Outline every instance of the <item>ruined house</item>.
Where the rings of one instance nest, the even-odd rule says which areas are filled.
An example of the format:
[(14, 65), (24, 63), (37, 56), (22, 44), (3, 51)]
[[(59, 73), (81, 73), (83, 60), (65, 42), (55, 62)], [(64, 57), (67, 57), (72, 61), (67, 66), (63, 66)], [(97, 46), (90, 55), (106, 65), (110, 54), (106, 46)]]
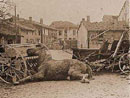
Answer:
[(86, 22), (85, 19), (82, 19), (82, 20), (79, 27), (78, 32), (78, 48), (96, 49), (99, 49), (103, 43), (104, 41), (108, 40), (108, 41), (111, 45), (114, 40), (119, 40), (122, 34), (126, 29), (125, 26), (125, 22), (121, 21), (117, 21), (117, 20), (116, 18), (113, 22), (105, 20), (101, 22), (90, 22), (90, 17), (89, 20), (88, 18)]

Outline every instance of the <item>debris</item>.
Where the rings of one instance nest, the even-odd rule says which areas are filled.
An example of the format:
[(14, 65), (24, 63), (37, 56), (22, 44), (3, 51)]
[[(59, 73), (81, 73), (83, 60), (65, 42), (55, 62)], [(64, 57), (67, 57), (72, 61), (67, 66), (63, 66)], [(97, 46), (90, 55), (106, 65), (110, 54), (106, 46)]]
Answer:
[(113, 58), (116, 56), (119, 49), (122, 41), (125, 33), (126, 33), (126, 31), (124, 32), (123, 33), (118, 43), (115, 51), (113, 55)]
[(10, 45), (6, 45), (3, 47), (5, 51), (0, 53), (0, 80), (4, 82), (5, 83), (10, 84), (16, 82), (21, 79), (25, 77), (29, 74), (31, 73), (28, 73), (32, 71), (31, 70), (35, 69), (36, 66), (34, 62), (33, 64), (34, 60), (36, 63), (37, 58), (38, 57), (34, 58), (33, 57), (28, 59), (27, 57), (23, 56), (23, 54), (16, 48), (20, 47), (18, 48), (22, 47), (21, 48), (24, 46), (21, 47), (20, 45), (16, 45), (12, 46)]
[(124, 31), (121, 36), (119, 40), (120, 41), (116, 40), (114, 41), (111, 46), (111, 50), (108, 49), (109, 45), (109, 43), (106, 39), (102, 45), (101, 48), (97, 50), (89, 49), (73, 49), (74, 56), (78, 57), (78, 59), (85, 62), (90, 65), (93, 70), (94, 71), (98, 72), (104, 69), (107, 70), (112, 70), (112, 72), (117, 72), (119, 70), (124, 74), (126, 74), (130, 73), (130, 62), (129, 64), (130, 60), (129, 53), (128, 54), (130, 44), (129, 40), (126, 40), (125, 38), (127, 31)]

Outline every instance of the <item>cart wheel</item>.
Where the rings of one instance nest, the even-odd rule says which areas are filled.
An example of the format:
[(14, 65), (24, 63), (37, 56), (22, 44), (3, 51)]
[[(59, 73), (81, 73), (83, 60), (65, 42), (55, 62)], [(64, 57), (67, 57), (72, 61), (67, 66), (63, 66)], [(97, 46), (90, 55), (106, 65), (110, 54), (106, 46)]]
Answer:
[(129, 58), (130, 53), (127, 53), (125, 54), (120, 57), (119, 64), (119, 68), (123, 74), (126, 74), (130, 72), (130, 56)]
[(2, 81), (9, 84), (10, 82), (11, 84), (16, 82), (25, 77), (26, 77), (26, 68), (22, 60), (22, 59), (19, 58), (19, 59), (12, 60), (11, 62), (6, 64), (2, 63), (0, 65), (0, 77)]
[[(26, 62), (24, 58), (20, 52), (14, 48), (10, 46), (7, 47), (9, 48), (14, 51), (15, 51), (17, 55), (16, 54), (14, 58), (14, 56), (10, 58), (12, 59), (6, 62), (7, 63), (3, 62), (0, 62), (0, 79), (4, 82), (10, 84), (14, 83), (27, 76), (27, 69)], [(10, 56), (12, 56), (11, 54)], [(5, 57), (4, 59), (6, 59)]]

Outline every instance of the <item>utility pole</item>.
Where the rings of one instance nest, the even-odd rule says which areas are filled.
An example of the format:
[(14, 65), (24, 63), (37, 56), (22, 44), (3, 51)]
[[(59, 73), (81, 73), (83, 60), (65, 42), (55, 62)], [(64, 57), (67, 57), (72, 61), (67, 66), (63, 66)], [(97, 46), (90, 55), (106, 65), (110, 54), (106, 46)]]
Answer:
[(16, 34), (15, 39), (15, 43), (17, 43), (17, 19), (16, 14), (17, 10), (16, 9), (16, 4), (14, 8), (15, 16), (15, 32)]

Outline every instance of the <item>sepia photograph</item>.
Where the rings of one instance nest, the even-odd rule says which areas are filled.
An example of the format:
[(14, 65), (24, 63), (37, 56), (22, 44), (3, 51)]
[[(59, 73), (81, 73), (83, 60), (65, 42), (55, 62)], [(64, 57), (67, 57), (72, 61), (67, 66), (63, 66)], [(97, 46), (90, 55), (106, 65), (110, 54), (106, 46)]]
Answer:
[(130, 98), (130, 11), (130, 0), (0, 0), (0, 98)]

